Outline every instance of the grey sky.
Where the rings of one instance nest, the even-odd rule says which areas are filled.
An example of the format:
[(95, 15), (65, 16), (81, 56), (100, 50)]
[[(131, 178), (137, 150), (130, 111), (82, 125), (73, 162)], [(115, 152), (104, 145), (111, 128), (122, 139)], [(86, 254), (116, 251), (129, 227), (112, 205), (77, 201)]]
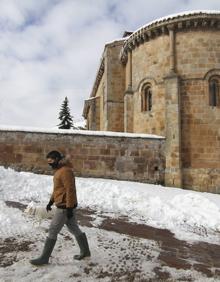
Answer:
[(60, 106), (66, 95), (69, 99), (71, 111), (77, 121), (81, 117), (84, 101), (90, 94), (105, 43), (121, 37), (125, 30), (134, 30), (154, 19), (171, 14), (184, 11), (205, 9), (212, 10), (220, 10), (220, 0), (156, 0), (152, 1), (146, 0), (24, 0), (0, 0), (0, 125), (36, 126), (41, 127), (53, 127), (59, 123), (57, 119)]

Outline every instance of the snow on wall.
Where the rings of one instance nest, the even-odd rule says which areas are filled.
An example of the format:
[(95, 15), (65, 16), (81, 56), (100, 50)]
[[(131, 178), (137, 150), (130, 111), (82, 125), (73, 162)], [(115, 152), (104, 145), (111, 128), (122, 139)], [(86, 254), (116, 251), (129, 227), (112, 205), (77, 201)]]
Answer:
[(41, 133), (46, 133), (51, 134), (55, 133), (56, 134), (69, 134), (97, 136), (121, 137), (138, 138), (162, 139), (166, 138), (158, 135), (146, 134), (127, 133), (121, 132), (99, 131), (81, 130), (77, 130), (69, 129), (69, 130), (53, 128), (47, 128), (27, 127), (11, 126), (7, 126), (1, 125), (0, 127), (0, 131), (24, 132)]

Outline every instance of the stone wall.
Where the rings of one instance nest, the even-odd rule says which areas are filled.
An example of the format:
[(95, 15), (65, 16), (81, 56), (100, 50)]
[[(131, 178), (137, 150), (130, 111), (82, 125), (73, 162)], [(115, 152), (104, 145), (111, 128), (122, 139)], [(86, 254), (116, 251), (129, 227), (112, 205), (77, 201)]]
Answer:
[[(125, 70), (119, 59), (119, 55), (121, 48), (123, 44), (123, 41), (115, 41), (115, 42), (106, 44), (105, 49), (103, 53), (103, 64), (104, 66), (102, 74), (99, 73), (100, 79), (95, 93), (93, 98), (99, 97), (98, 111), (93, 111), (92, 102), (87, 115), (87, 129), (94, 130), (122, 132), (124, 131), (124, 102), (125, 74)], [(95, 121), (92, 128), (89, 126), (94, 119)]]
[(104, 81), (104, 75), (101, 80), (98, 88), (97, 91), (96, 97), (99, 97), (99, 114), (96, 114), (96, 128), (93, 130), (104, 130), (104, 122), (103, 124), (104, 118), (104, 112), (103, 114), (104, 107), (103, 103), (104, 97), (105, 86)]
[(176, 67), (178, 74), (182, 79), (195, 78), (203, 78), (208, 71), (213, 69), (220, 68), (220, 35), (219, 30), (192, 30), (185, 32), (176, 32)]
[[(187, 30), (170, 30), (169, 33), (148, 41), (132, 50), (132, 54), (128, 59), (126, 67), (126, 79), (132, 81), (132, 87), (133, 93), (132, 98), (133, 112), (129, 113), (133, 116), (133, 132), (156, 134), (166, 136), (166, 145), (165, 149), (166, 161), (165, 183), (169, 186), (175, 186), (209, 192), (220, 193), (220, 132), (219, 128), (220, 120), (220, 104), (216, 107), (209, 106), (209, 78), (215, 75), (220, 77), (220, 35), (218, 30), (214, 29), (192, 29)], [(141, 112), (141, 87), (148, 81), (152, 86), (152, 110), (149, 112)], [(169, 77), (169, 71), (177, 80), (174, 87), (173, 83), (167, 84)], [(129, 79), (129, 67), (133, 77)], [(173, 53), (173, 62), (169, 61)], [(172, 31), (175, 36), (170, 36)], [(130, 57), (132, 58), (131, 64)]]
[[(169, 73), (169, 35), (164, 35), (155, 39), (145, 43), (132, 51), (132, 78), (133, 102), (134, 106), (133, 113), (133, 117), (134, 121), (133, 126), (133, 132), (145, 133), (161, 135), (165, 136), (165, 86), (163, 78)], [(146, 83), (150, 83), (152, 87), (152, 110), (149, 112), (141, 112), (141, 93), (143, 87)], [(129, 64), (125, 67), (129, 69)]]
[(59, 150), (63, 153), (69, 156), (73, 164), (76, 175), (84, 177), (98, 177), (154, 183), (164, 183), (164, 166), (165, 162), (163, 153), (164, 151), (164, 139), (160, 138), (151, 138), (129, 137), (125, 134), (120, 134), (117, 136), (99, 134), (93, 135), (84, 131), (75, 133), (59, 134), (55, 132), (46, 133), (40, 132), (36, 132), (0, 130), (0, 149), (1, 153), (0, 164), (7, 167), (12, 167), (18, 170), (30, 171), (38, 173), (50, 173), (45, 158), (46, 154), (51, 150)]
[(220, 75), (220, 35), (218, 30), (190, 30), (187, 32), (180, 32), (176, 34), (176, 66), (178, 74), (181, 78), (180, 84), (181, 120), (181, 126), (182, 144), (181, 148), (182, 160), (182, 165), (183, 187), (188, 188), (192, 187), (196, 190), (220, 193), (220, 133), (219, 129), (220, 121), (220, 107), (211, 107), (209, 104), (209, 78), (213, 75)]
[(107, 114), (107, 129), (105, 129), (109, 131), (124, 132), (124, 100), (125, 78), (125, 70), (119, 59), (120, 51), (123, 45), (123, 41), (119, 41), (106, 45), (106, 83), (105, 81), (106, 89), (106, 99), (105, 99)]
[(182, 115), (182, 164), (184, 169), (183, 172), (183, 185), (187, 188), (194, 187), (194, 189), (220, 193), (220, 132), (219, 128), (220, 122), (220, 111), (218, 107), (214, 107), (209, 106), (208, 93), (208, 81), (200, 79), (195, 80), (181, 81), (181, 101), (182, 105), (181, 109)]
[(88, 117), (89, 117), (87, 121), (87, 129), (92, 130), (100, 130), (100, 117), (99, 119), (100, 113), (100, 102), (101, 104), (100, 97), (98, 96), (96, 97), (91, 99), (89, 102), (90, 103), (89, 108)]

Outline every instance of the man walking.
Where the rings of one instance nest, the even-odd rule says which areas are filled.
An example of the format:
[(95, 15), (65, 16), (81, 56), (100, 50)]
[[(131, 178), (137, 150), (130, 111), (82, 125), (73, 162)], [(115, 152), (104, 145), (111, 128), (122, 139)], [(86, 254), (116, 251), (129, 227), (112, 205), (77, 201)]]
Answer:
[(48, 264), (50, 256), (56, 243), (57, 237), (65, 223), (68, 229), (75, 237), (80, 249), (80, 254), (74, 256), (75, 259), (80, 260), (91, 255), (90, 252), (87, 239), (86, 234), (81, 231), (77, 223), (74, 210), (77, 206), (77, 199), (75, 183), (75, 178), (71, 167), (69, 163), (65, 160), (63, 155), (57, 151), (52, 151), (47, 154), (47, 159), (48, 165), (50, 165), (55, 172), (53, 177), (54, 185), (53, 192), (51, 196), (50, 200), (46, 207), (47, 211), (51, 210), (51, 206), (55, 204), (57, 208), (51, 222), (46, 240), (43, 251), (40, 257), (30, 260), (30, 263), (34, 265), (39, 265)]

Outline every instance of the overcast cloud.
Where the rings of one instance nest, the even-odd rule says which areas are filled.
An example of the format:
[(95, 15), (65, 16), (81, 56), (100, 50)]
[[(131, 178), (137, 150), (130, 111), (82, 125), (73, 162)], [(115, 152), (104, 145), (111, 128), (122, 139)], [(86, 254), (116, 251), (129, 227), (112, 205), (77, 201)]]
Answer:
[(203, 9), (213, 10), (220, 10), (220, 0), (128, 0), (5, 0), (0, 0), (0, 125), (12, 125), (46, 127), (55, 127), (59, 122), (57, 118), (62, 101), (67, 96), (70, 102), (71, 113), (77, 121), (81, 118), (84, 102), (89, 97), (105, 43), (121, 37), (125, 30), (134, 30), (156, 18), (183, 11)]

